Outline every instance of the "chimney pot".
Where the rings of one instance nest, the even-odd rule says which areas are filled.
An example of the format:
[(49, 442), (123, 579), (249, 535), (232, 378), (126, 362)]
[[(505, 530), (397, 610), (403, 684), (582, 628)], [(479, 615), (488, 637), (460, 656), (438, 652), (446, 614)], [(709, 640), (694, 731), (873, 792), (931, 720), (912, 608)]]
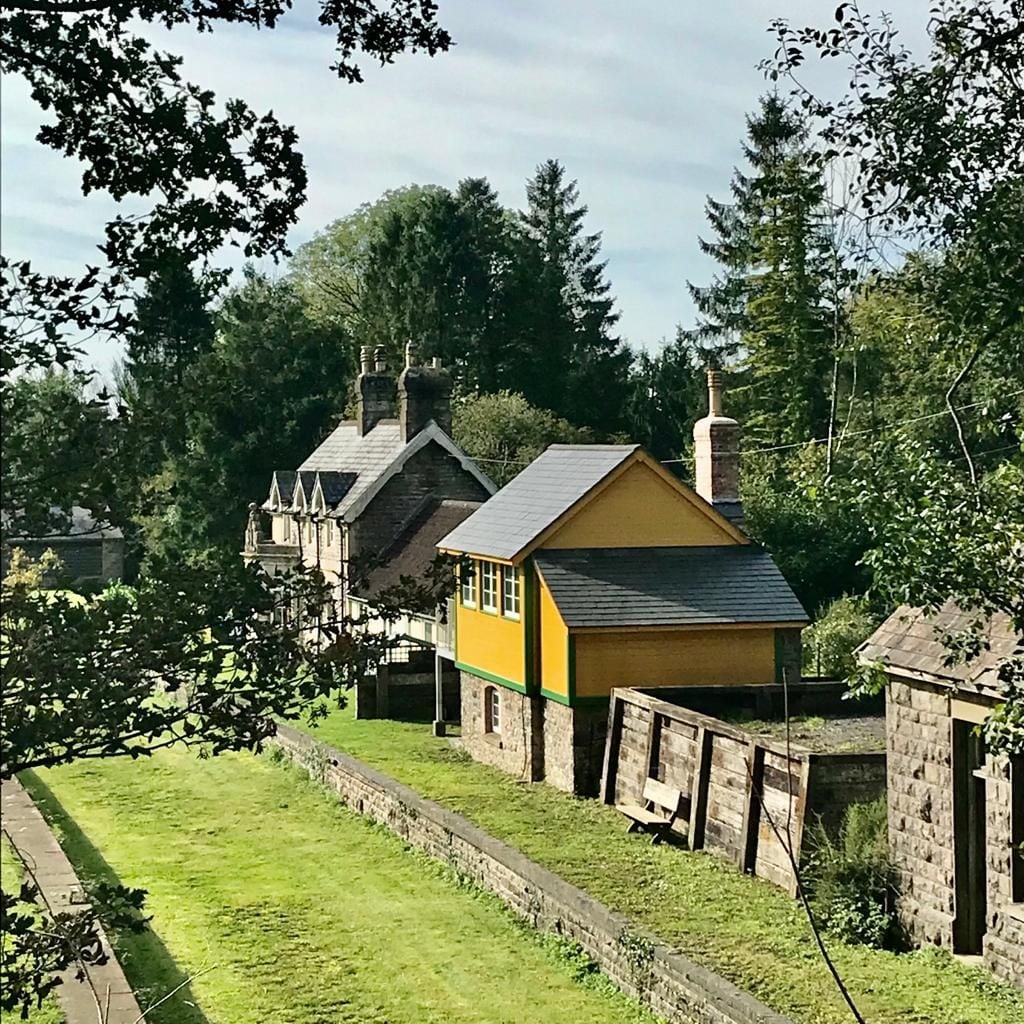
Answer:
[(442, 364), (441, 359), (435, 355), (432, 360), (432, 367), (435, 369), (442, 369)]
[(374, 352), (374, 371), (379, 374), (386, 373), (386, 364), (385, 351), (383, 346), (377, 346)]
[(707, 371), (707, 379), (709, 399), (709, 416), (716, 417), (722, 416), (722, 375), (720, 370), (709, 368)]
[(415, 343), (411, 340), (406, 342), (405, 351), (405, 367), (408, 368), (413, 367), (417, 365), (417, 356)]

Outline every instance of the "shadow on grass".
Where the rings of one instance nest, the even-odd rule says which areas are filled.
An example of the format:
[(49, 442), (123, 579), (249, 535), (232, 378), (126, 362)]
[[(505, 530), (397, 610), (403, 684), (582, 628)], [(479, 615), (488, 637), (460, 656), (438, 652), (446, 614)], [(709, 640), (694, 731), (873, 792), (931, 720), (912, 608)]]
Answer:
[[(160, 922), (155, 920), (146, 931), (138, 934), (111, 935), (119, 961), (144, 1011), (180, 985), (180, 989), (156, 1009), (145, 1012), (148, 1024), (208, 1024), (207, 1019), (198, 1007), (189, 983), (182, 985), (186, 977), (152, 927)], [(123, 884), (116, 873), (65, 809), (50, 788), (33, 771), (26, 771), (18, 777), (51, 826), (57, 830), (61, 845), (82, 881), (86, 883), (100, 881), (115, 885)]]

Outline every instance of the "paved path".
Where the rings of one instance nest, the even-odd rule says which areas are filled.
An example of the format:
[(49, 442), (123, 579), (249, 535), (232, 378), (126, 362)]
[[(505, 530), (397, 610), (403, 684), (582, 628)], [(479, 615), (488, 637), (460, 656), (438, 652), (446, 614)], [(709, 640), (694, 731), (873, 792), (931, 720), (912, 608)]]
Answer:
[[(56, 913), (83, 904), (84, 890), (71, 865), (42, 815), (16, 778), (0, 783), (0, 815), (5, 830), (23, 859), (32, 867), (42, 894)], [(68, 1024), (135, 1024), (143, 1014), (118, 962), (114, 957), (105, 935), (101, 933), (104, 949), (109, 959), (106, 964), (90, 966), (89, 975), (102, 1000), (106, 1001), (109, 990), (109, 1013), (102, 1018), (88, 984), (76, 982), (71, 971), (65, 977), (65, 982), (56, 989), (57, 998)]]

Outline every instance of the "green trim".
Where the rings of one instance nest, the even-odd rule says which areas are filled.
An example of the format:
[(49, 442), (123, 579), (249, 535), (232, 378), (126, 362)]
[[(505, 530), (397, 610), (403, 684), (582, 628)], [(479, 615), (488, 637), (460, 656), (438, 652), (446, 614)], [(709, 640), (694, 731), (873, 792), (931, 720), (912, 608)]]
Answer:
[(575, 637), (570, 631), (567, 635), (567, 678), (568, 700), (570, 706), (576, 703), (576, 660)]
[(527, 687), (520, 683), (510, 680), (477, 667), (456, 660), (455, 665), (460, 671), (464, 671), (485, 680), (508, 688), (520, 693), (527, 693)]
[(571, 706), (569, 699), (565, 694), (556, 693), (541, 687), (539, 693), (544, 698), (566, 706)]
[(609, 694), (605, 696), (594, 696), (576, 697), (572, 706), (582, 708), (600, 707), (602, 706), (607, 707), (612, 696)]
[(532, 557), (525, 559), (520, 573), (522, 588), (521, 593), (524, 653), (524, 676), (528, 690), (533, 690), (537, 687), (536, 670), (537, 653), (536, 648), (536, 628), (535, 617), (537, 604), (535, 590), (536, 584), (533, 561)]

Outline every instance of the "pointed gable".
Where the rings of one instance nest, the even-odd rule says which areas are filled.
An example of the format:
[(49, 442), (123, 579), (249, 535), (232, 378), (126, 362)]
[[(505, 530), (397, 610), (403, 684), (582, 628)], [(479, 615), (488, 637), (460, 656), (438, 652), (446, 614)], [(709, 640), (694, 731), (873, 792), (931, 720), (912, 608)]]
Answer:
[(516, 562), (538, 546), (567, 548), (745, 544), (750, 540), (715, 509), (672, 476), (637, 445), (553, 445), (439, 544), (439, 548)]

